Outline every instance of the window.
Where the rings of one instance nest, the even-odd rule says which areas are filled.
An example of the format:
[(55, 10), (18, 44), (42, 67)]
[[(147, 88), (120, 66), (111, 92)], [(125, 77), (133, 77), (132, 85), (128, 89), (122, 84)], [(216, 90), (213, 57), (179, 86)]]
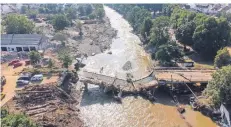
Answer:
[(7, 51), (7, 47), (1, 47), (2, 52), (3, 51)]
[(34, 47), (30, 47), (30, 51), (35, 51), (37, 49)]
[(29, 51), (29, 47), (23, 47), (23, 51)]
[(22, 47), (16, 47), (17, 52), (18, 52), (22, 51)]

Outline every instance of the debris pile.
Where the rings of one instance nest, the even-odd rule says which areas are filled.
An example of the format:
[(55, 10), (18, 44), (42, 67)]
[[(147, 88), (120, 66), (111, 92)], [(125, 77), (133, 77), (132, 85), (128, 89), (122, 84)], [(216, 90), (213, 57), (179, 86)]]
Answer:
[(123, 70), (127, 71), (132, 69), (132, 65), (130, 61), (127, 61), (122, 68), (123, 68)]
[(80, 120), (78, 115), (79, 109), (75, 108), (78, 103), (76, 99), (75, 99), (64, 91), (53, 84), (45, 84), (43, 85), (29, 86), (25, 88), (22, 90), (15, 92), (17, 93), (13, 100), (15, 106), (13, 108), (18, 109), (40, 125), (46, 127), (78, 127), (82, 127), (83, 125), (82, 121)]

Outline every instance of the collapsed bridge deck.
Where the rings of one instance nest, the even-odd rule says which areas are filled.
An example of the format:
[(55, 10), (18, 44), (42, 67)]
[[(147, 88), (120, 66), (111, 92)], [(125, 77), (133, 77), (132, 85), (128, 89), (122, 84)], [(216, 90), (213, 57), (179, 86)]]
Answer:
[(93, 84), (105, 87), (113, 87), (117, 89), (121, 89), (124, 91), (138, 91), (142, 88), (146, 88), (153, 87), (157, 86), (159, 83), (164, 81), (166, 84), (171, 83), (175, 84), (182, 83), (208, 83), (212, 78), (212, 73), (216, 70), (187, 70), (177, 69), (179, 70), (174, 69), (170, 70), (162, 69), (157, 69), (153, 71), (154, 75), (150, 75), (145, 78), (141, 79), (142, 80), (133, 81), (133, 83), (128, 83), (128, 81), (124, 79), (121, 79), (100, 74), (91, 72), (83, 71), (80, 74), (80, 80), (81, 82)]

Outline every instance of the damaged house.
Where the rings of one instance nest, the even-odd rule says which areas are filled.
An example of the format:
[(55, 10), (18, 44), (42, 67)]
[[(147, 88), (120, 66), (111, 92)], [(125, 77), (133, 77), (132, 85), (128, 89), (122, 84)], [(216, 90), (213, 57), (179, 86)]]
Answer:
[(48, 38), (45, 36), (37, 34), (1, 34), (1, 51), (13, 51), (17, 52), (24, 51), (43, 50), (46, 46), (48, 41)]

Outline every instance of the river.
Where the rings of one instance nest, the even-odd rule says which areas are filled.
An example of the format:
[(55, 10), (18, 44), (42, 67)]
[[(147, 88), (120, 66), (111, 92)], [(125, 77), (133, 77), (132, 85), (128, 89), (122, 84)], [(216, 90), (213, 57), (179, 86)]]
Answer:
[[(201, 113), (193, 111), (189, 108), (186, 108), (186, 112), (184, 115), (185, 119), (182, 119), (177, 111), (174, 103), (168, 95), (159, 91), (156, 92), (155, 95), (158, 101), (154, 104), (147, 100), (146, 100), (139, 96), (132, 96), (124, 97), (121, 104), (116, 103), (112, 100), (111, 96), (104, 94), (102, 90), (97, 86), (89, 84), (88, 88), (88, 92), (83, 93), (82, 99), (80, 105), (80, 110), (82, 118), (86, 127), (154, 127), (188, 127), (187, 121), (192, 127), (216, 127), (215, 123), (211, 121), (211, 119), (202, 115)], [(109, 18), (112, 27), (117, 30), (117, 37), (113, 40), (110, 51), (113, 53), (111, 54), (103, 53), (95, 55), (90, 57), (85, 61), (86, 65), (85, 70), (93, 72), (98, 73), (101, 67), (104, 67), (102, 74), (113, 76), (116, 76), (120, 78), (126, 78), (126, 73), (131, 73), (135, 79), (141, 78), (149, 74), (152, 66), (151, 61), (150, 55), (146, 54), (142, 47), (140, 46), (141, 42), (139, 38), (134, 34), (132, 33), (132, 29), (127, 21), (119, 14), (113, 10), (107, 7), (104, 7), (106, 16)], [(130, 61), (132, 65), (132, 69), (128, 71), (123, 71), (122, 66), (128, 61)]]

